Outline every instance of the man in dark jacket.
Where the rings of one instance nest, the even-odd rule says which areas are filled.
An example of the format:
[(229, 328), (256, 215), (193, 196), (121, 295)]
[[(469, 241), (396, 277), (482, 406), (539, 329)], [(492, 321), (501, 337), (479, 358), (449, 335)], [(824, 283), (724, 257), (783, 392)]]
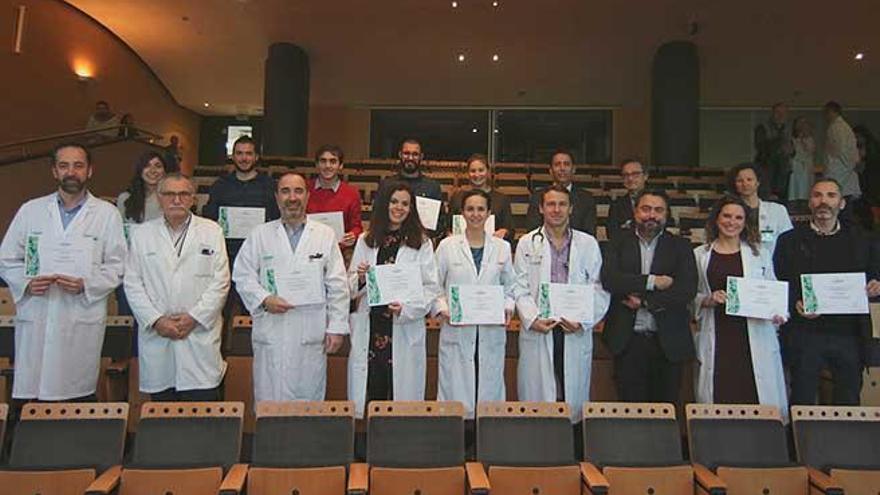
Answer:
[(631, 228), (633, 221), (635, 198), (644, 190), (648, 175), (640, 161), (633, 159), (626, 159), (621, 162), (621, 175), (626, 192), (623, 196), (617, 197), (612, 203), (609, 210), (607, 221), (607, 237), (612, 240), (621, 230)]
[(635, 199), (634, 228), (620, 231), (610, 242), (605, 250), (601, 282), (612, 298), (603, 333), (603, 339), (614, 357), (614, 375), (620, 400), (633, 402), (678, 402), (681, 383), (682, 364), (694, 357), (695, 351), (689, 324), (691, 317), (688, 308), (697, 291), (697, 269), (690, 241), (664, 230), (668, 213), (668, 199), (663, 191), (644, 191)]
[[(559, 150), (552, 155), (549, 171), (555, 185), (562, 186), (570, 192), (571, 208), (570, 227), (596, 236), (596, 206), (592, 194), (585, 190), (577, 188), (572, 182), (576, 170), (573, 161), (573, 155), (567, 151)], [(539, 206), (541, 201), (543, 188), (532, 192), (526, 219), (528, 231), (544, 225)]]

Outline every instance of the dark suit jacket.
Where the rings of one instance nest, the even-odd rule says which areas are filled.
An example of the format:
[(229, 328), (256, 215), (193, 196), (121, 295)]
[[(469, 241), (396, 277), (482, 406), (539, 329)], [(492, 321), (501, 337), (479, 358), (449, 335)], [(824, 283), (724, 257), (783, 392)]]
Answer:
[(602, 271), (602, 283), (605, 289), (611, 293), (611, 302), (603, 333), (603, 338), (610, 351), (615, 355), (623, 353), (633, 332), (636, 312), (622, 303), (628, 294), (640, 294), (657, 323), (657, 335), (661, 346), (667, 358), (674, 362), (692, 359), (696, 353), (689, 325), (691, 317), (688, 306), (696, 295), (698, 281), (696, 264), (691, 245), (687, 239), (664, 232), (660, 234), (650, 272), (654, 275), (668, 275), (674, 279), (673, 285), (665, 290), (646, 291), (647, 275), (641, 275), (641, 253), (638, 239), (633, 230), (622, 230), (618, 236), (610, 241), (605, 250)]
[[(594, 236), (596, 235), (596, 217), (597, 215), (595, 201), (591, 193), (585, 190), (580, 189), (573, 185), (571, 190), (572, 214), (570, 220), (570, 226), (574, 229), (588, 233)], [(531, 195), (529, 207), (527, 213), (526, 219), (527, 229), (532, 230), (543, 224), (543, 219), (539, 207), (543, 188), (534, 191)]]
[(633, 207), (631, 198), (629, 194), (625, 194), (612, 202), (610, 206), (606, 225), (608, 239), (613, 239), (624, 226), (629, 227), (628, 223), (632, 223), (633, 215)]

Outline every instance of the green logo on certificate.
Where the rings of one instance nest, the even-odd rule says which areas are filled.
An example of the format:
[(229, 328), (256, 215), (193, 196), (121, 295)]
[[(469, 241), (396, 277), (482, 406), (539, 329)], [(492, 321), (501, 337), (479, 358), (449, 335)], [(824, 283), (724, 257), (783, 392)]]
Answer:
[(801, 280), (803, 292), (803, 297), (804, 311), (807, 313), (815, 313), (818, 308), (818, 303), (814, 288), (812, 276), (804, 274), (801, 275)]
[(549, 318), (551, 314), (550, 297), (550, 284), (546, 282), (542, 282), (539, 287), (538, 301), (539, 313), (540, 318)]
[(25, 276), (33, 277), (38, 275), (40, 270), (39, 245), (39, 236), (33, 235), (29, 235), (26, 240), (25, 255)]
[(367, 272), (366, 276), (367, 286), (367, 296), (369, 305), (376, 305), (382, 300), (374, 267), (371, 267)]
[(450, 322), (455, 323), (460, 323), (462, 320), (462, 310), (460, 296), (460, 288), (454, 285), (450, 287)]
[(735, 314), (739, 313), (740, 305), (740, 298), (738, 286), (738, 281), (734, 278), (728, 276), (727, 283), (727, 292), (726, 296), (727, 312), (730, 314)]
[(266, 290), (270, 292), (274, 295), (278, 294), (277, 284), (274, 269), (270, 268), (266, 270)]
[(226, 207), (219, 207), (218, 222), (222, 229), (225, 238), (229, 236), (229, 228), (228, 211)]

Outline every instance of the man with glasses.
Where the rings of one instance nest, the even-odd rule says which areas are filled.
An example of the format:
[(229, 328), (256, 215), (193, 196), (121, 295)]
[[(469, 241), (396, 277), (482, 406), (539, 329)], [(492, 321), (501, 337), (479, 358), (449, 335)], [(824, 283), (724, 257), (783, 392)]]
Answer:
[(8, 285), (16, 307), (15, 330), (15, 376), (12, 395), (14, 399), (50, 401), (94, 401), (106, 318), (107, 297), (121, 282), (126, 250), (121, 217), (114, 206), (92, 195), (86, 188), (93, 173), (89, 150), (79, 144), (67, 143), (56, 147), (51, 154), (51, 170), (58, 187), (52, 194), (28, 201), (18, 210), (0, 246), (0, 276)]
[(607, 222), (607, 235), (609, 239), (615, 238), (621, 229), (630, 229), (634, 221), (634, 210), (635, 200), (644, 189), (648, 176), (639, 160), (635, 159), (626, 159), (621, 162), (621, 175), (626, 194), (613, 201), (610, 207)]
[[(576, 172), (573, 156), (570, 152), (563, 150), (557, 150), (552, 154), (549, 170), (554, 185), (562, 187), (569, 192), (571, 209), (570, 220), (571, 228), (594, 235), (596, 234), (596, 208), (594, 199), (591, 193), (577, 187), (573, 184), (573, 179)], [(527, 228), (534, 229), (539, 227), (543, 224), (540, 206), (544, 188), (532, 192), (526, 218)]]
[(152, 401), (208, 401), (220, 399), (220, 386), (226, 367), (220, 352), (221, 333), (223, 324), (222, 311), (230, 283), (229, 267), (222, 229), (216, 222), (191, 214), (195, 191), (194, 184), (186, 177), (176, 172), (166, 176), (158, 185), (159, 201), (164, 216), (145, 223), (132, 234), (124, 281), (125, 291), (139, 327), (139, 351), (140, 391), (151, 395)]

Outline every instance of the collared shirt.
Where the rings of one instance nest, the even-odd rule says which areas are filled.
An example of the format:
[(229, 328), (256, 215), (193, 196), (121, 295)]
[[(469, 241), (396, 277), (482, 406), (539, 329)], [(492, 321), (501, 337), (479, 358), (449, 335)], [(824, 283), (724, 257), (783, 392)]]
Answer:
[(572, 237), (571, 229), (566, 229), (565, 233), (563, 237), (562, 247), (558, 249), (554, 246), (553, 241), (549, 242), (551, 255), (551, 283), (568, 283), (569, 277), (569, 260)]
[[(654, 290), (654, 276), (650, 272), (659, 238), (663, 233), (659, 233), (648, 242), (637, 233), (640, 248), (641, 268), (641, 274), (648, 275), (645, 289), (649, 291)], [(644, 307), (640, 307), (636, 313), (634, 328), (634, 332), (639, 333), (656, 332), (657, 327), (655, 319), (651, 313)]]
[(320, 189), (324, 189), (331, 190), (335, 193), (336, 191), (337, 193), (342, 180), (337, 176), (334, 180), (329, 187), (322, 185), (322, 181), (319, 178), (314, 180), (314, 190)]
[(306, 222), (304, 221), (296, 226), (292, 226), (286, 223), (283, 224), (289, 240), (292, 252), (295, 252), (304, 232)]
[(180, 257), (185, 240), (192, 218), (192, 214), (190, 213), (182, 224), (176, 228), (171, 225), (166, 218), (165, 223), (171, 237), (172, 243), (178, 257)]
[(88, 193), (86, 192), (80, 200), (70, 209), (66, 209), (60, 195), (56, 193), (56, 199), (59, 209), (60, 216), (64, 231), (83, 207), (88, 198)]
[(839, 220), (835, 222), (835, 225), (830, 232), (825, 232), (821, 231), (819, 227), (811, 220), (810, 223), (810, 227), (814, 233), (815, 233), (819, 236), (831, 236), (837, 234), (840, 230), (841, 226)]

